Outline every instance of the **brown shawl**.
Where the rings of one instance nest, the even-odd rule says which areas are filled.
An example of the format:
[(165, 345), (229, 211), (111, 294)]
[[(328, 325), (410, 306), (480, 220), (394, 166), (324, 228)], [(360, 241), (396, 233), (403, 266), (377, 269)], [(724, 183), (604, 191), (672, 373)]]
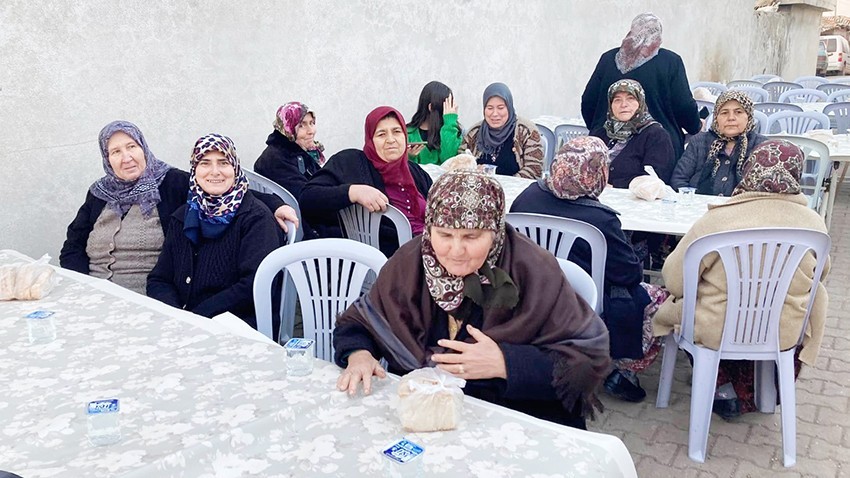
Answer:
[[(511, 228), (507, 228), (503, 250), (495, 265), (507, 272), (519, 290), (519, 303), (512, 309), (484, 308), (482, 331), (497, 343), (528, 344), (540, 347), (554, 354), (554, 371), (551, 383), (564, 407), (569, 411), (579, 399), (582, 404), (582, 415), (592, 417), (594, 405), (601, 409), (595, 391), (609, 371), (610, 362), (608, 332), (603, 322), (584, 301), (579, 300), (564, 276), (554, 256)], [(347, 322), (359, 323), (369, 331), (392, 368), (408, 371), (429, 365), (432, 350), (426, 349), (429, 328), (433, 326), (439, 308), (426, 286), (422, 260), (420, 235), (401, 247), (384, 266), (369, 294), (358, 300), (337, 319), (338, 326)]]

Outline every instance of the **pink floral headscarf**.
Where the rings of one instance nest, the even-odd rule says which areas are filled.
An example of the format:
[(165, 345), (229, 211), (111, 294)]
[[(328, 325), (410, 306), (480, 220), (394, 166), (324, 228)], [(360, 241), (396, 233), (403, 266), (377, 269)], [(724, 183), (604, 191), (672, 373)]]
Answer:
[(615, 57), (615, 62), (619, 71), (624, 74), (642, 65), (657, 55), (661, 45), (661, 39), (662, 27), (660, 19), (654, 14), (647, 12), (636, 16), (631, 23), (631, 29), (624, 39)]
[[(299, 102), (289, 102), (279, 107), (277, 111), (274, 123), (274, 128), (292, 142), (296, 142), (297, 129), (304, 118), (307, 114), (312, 114), (315, 120), (316, 114), (305, 105)], [(323, 165), (325, 161), (323, 153), (325, 147), (319, 142), (314, 140), (312, 147), (306, 148), (306, 151), (312, 155), (319, 165)]]

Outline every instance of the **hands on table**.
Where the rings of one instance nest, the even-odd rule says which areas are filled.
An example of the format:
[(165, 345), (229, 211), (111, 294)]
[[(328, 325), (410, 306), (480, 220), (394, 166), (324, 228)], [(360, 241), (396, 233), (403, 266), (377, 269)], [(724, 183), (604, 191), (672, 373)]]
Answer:
[(372, 355), (368, 350), (358, 350), (348, 355), (348, 365), (338, 379), (337, 384), (337, 389), (341, 391), (347, 391), (349, 395), (353, 395), (357, 392), (358, 384), (362, 381), (364, 394), (371, 394), (371, 383), (373, 375), (382, 378), (386, 378), (386, 372), (380, 364)]

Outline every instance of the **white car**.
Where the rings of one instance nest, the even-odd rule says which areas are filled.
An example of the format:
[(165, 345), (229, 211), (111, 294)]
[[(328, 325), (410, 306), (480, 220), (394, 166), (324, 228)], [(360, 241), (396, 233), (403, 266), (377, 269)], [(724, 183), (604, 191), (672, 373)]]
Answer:
[(826, 44), (828, 60), (827, 73), (834, 72), (844, 75), (850, 62), (850, 45), (844, 37), (836, 35), (828, 35), (826, 36), (821, 36), (819, 40)]

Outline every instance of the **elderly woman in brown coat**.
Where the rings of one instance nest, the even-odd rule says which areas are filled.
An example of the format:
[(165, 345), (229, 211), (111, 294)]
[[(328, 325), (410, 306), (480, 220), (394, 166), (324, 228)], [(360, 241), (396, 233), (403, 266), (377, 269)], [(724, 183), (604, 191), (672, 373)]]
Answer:
[(541, 418), (584, 429), (586, 416), (591, 415), (597, 389), (608, 372), (610, 362), (607, 329), (602, 321), (568, 284), (554, 256), (504, 224), (504, 193), (495, 179), (474, 171), (454, 171), (441, 176), (428, 195), (424, 234), (403, 245), (385, 264), (373, 288), (338, 318), (334, 334), (335, 362), (345, 369), (338, 380), (338, 388), (354, 394), (361, 382), (367, 394), (370, 390), (372, 376), (385, 376), (377, 359), (386, 358), (391, 372), (403, 374), (422, 367), (435, 366), (468, 381), (463, 392)]

